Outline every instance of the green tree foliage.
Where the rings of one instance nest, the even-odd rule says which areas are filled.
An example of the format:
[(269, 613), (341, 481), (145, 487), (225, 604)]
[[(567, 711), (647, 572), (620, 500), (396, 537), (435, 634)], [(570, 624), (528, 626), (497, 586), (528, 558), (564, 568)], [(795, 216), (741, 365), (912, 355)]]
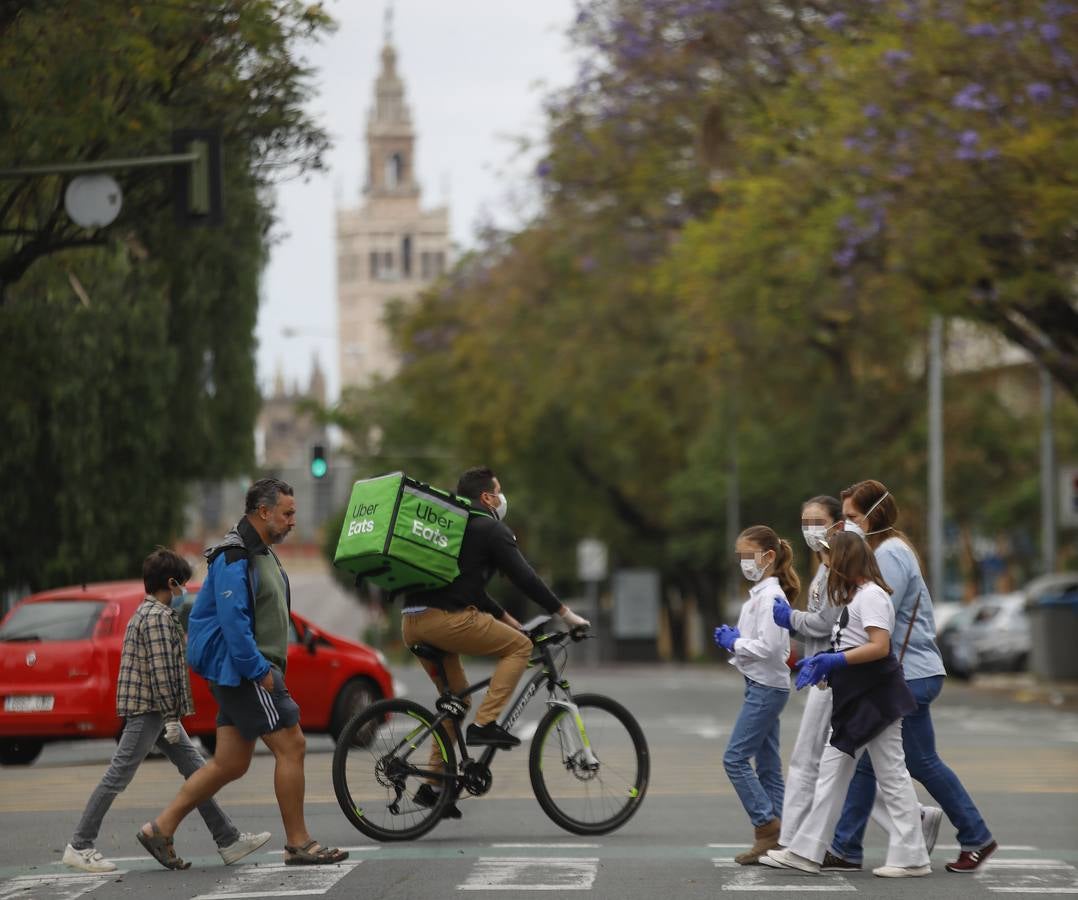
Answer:
[[(710, 609), (732, 565), (725, 511), (736, 484), (740, 525), (762, 522), (797, 537), (799, 502), (870, 476), (886, 481), (901, 500), (903, 527), (918, 537), (925, 508), (924, 335), (932, 314), (971, 318), (1022, 345), (1075, 394), (1074, 183), (1063, 161), (1073, 160), (1073, 26), (1055, 2), (1022, 17), (1016, 4), (906, 0), (764, 4), (742, 0), (592, 0), (582, 3), (574, 31), (584, 61), (577, 84), (550, 100), (547, 152), (537, 171), (545, 202), (533, 224), (516, 234), (491, 234), (435, 289), (394, 319), (404, 366), (394, 380), (346, 400), (341, 409), (363, 440), (378, 435), (377, 453), (419, 448), (392, 460), (435, 482), (442, 467), (421, 452), (436, 447), (457, 466), (488, 461), (533, 513), (520, 527), (532, 547), (570, 582), (576, 538), (595, 534), (611, 543), (615, 565), (655, 565), (663, 571), (668, 600), (692, 596)], [(1036, 418), (1029, 384), (1006, 404), (983, 376), (948, 382), (948, 475), (954, 520), (967, 529), (1030, 528)], [(1007, 38), (987, 46), (985, 21)], [(1073, 403), (1064, 401), (1060, 421), (1074, 421)], [(1065, 454), (1078, 448), (1064, 430)]]
[(125, 192), (123, 213), (110, 228), (84, 232), (68, 220), (61, 206), (65, 179), (52, 177), (0, 182), (0, 410), (4, 440), (0, 454), (10, 513), (0, 525), (0, 586), (35, 587), (137, 574), (139, 561), (154, 544), (170, 541), (180, 526), (185, 485), (193, 480), (241, 474), (252, 466), (254, 418), (259, 404), (253, 363), (260, 274), (266, 257), (274, 178), (319, 165), (326, 138), (301, 109), (309, 75), (297, 58), (300, 43), (329, 25), (317, 8), (291, 2), (189, 4), (96, 2), (58, 4), (43, 0), (0, 10), (1, 166), (138, 156), (166, 151), (173, 128), (219, 126), (224, 136), (225, 223), (218, 229), (181, 229), (171, 219), (169, 174), (152, 168), (115, 173)]

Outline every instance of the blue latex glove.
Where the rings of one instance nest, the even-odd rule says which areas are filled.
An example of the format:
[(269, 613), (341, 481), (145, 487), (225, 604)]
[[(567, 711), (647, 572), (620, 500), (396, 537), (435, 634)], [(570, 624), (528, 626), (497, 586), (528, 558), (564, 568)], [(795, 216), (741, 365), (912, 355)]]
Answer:
[(845, 654), (838, 652), (824, 652), (800, 661), (794, 667), (798, 674), (795, 683), (798, 691), (810, 685), (814, 685), (828, 678), (832, 672), (847, 665)]
[(715, 629), (714, 634), (714, 639), (716, 644), (731, 652), (734, 652), (734, 643), (740, 636), (739, 630), (735, 627), (723, 625)]
[(775, 597), (773, 604), (773, 620), (779, 626), (791, 632), (795, 630), (791, 622), (791, 605), (783, 598)]

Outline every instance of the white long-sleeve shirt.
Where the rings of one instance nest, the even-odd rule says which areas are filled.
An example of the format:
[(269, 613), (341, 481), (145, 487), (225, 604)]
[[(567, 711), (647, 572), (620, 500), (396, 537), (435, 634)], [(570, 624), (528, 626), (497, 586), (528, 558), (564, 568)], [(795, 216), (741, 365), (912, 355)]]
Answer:
[(749, 598), (742, 606), (737, 625), (741, 636), (734, 642), (734, 652), (730, 661), (744, 676), (766, 686), (789, 690), (790, 678), (787, 662), (790, 651), (790, 638), (787, 630), (775, 624), (772, 613), (773, 602), (776, 597), (786, 598), (777, 578), (772, 575), (755, 584), (750, 590)]

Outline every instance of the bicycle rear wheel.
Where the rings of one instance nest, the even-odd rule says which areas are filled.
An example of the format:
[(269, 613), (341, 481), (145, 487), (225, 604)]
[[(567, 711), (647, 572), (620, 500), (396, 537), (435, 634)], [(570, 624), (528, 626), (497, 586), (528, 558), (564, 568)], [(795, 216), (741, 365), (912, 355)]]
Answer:
[(580, 723), (563, 707), (553, 706), (542, 718), (533, 737), (529, 759), (529, 771), (535, 796), (545, 813), (561, 827), (573, 833), (585, 835), (608, 833), (623, 825), (639, 808), (646, 792), (650, 767), (648, 747), (641, 728), (629, 711), (613, 700), (601, 695), (583, 694), (573, 698), (580, 714)]
[[(333, 760), (333, 785), (338, 802), (346, 817), (359, 831), (378, 841), (410, 840), (423, 835), (436, 825), (444, 810), (455, 799), (455, 787), (449, 780), (436, 778), (439, 771), (452, 775), (457, 771), (453, 746), (441, 725), (425, 734), (436, 715), (416, 703), (401, 698), (376, 702), (349, 720), (338, 737)], [(426, 784), (441, 789), (430, 807), (416, 801), (417, 792)], [(438, 766), (431, 765), (431, 745), (437, 748)]]

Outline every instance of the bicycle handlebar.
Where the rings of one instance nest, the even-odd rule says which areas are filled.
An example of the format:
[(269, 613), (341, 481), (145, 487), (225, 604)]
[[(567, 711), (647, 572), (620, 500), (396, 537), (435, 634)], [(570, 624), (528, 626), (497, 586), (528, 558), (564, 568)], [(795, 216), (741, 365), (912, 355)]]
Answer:
[(540, 643), (541, 637), (547, 642), (560, 643), (567, 639), (577, 642), (593, 637), (589, 632), (590, 626), (576, 626), (566, 631), (545, 632), (545, 626), (550, 620), (551, 616), (541, 616), (526, 623), (522, 627), (522, 631), (532, 640), (533, 644)]

